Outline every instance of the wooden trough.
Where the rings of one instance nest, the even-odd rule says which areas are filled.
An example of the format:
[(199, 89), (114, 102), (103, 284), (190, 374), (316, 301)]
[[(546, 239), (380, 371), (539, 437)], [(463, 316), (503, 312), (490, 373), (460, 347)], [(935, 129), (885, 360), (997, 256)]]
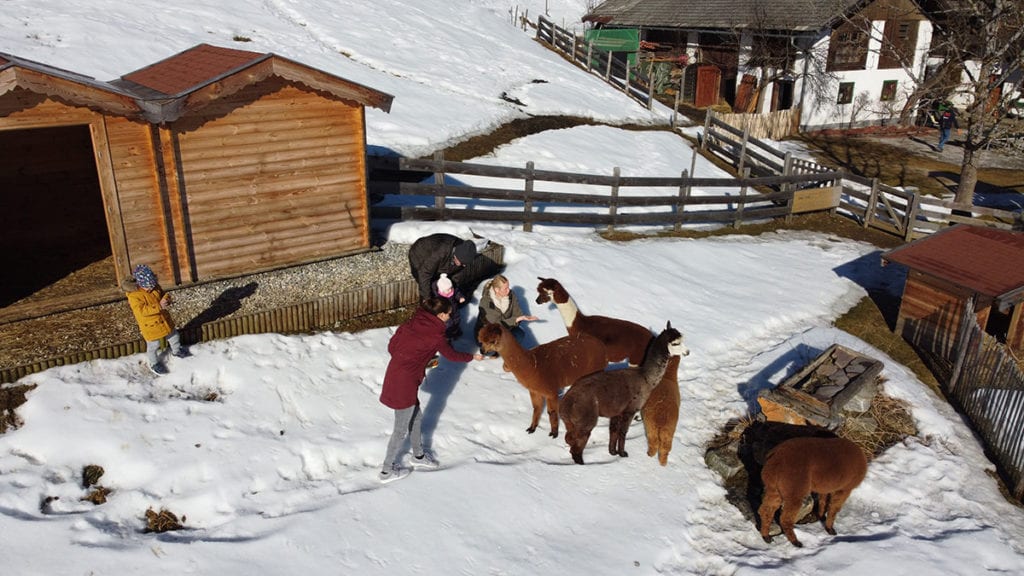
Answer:
[(758, 403), (766, 420), (794, 424), (813, 424), (834, 430), (842, 424), (844, 411), (857, 413), (866, 412), (876, 391), (876, 379), (883, 366), (881, 362), (853, 351), (835, 343), (808, 365), (773, 389), (759, 391)]

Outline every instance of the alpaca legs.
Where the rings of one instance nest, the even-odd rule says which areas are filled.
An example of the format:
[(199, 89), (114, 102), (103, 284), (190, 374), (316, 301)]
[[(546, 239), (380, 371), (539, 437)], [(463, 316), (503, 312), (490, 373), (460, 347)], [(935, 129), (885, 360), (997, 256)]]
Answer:
[(770, 528), (776, 512), (782, 503), (781, 495), (766, 486), (758, 512), (760, 521), (760, 533), (763, 539), (767, 543), (771, 543), (772, 539), (769, 535)]
[(548, 411), (550, 427), (550, 431), (549, 436), (557, 439), (559, 430), (559, 406), (557, 396), (548, 400)]
[(544, 397), (532, 391), (529, 392), (533, 409), (530, 426), (525, 430), (530, 434), (534, 433), (539, 423), (540, 416), (543, 410), (545, 401)]
[(800, 495), (787, 494), (783, 497), (782, 510), (779, 520), (779, 524), (790, 543), (797, 547), (802, 547), (802, 543), (797, 539), (794, 529), (797, 518), (804, 498)]
[(592, 429), (580, 430), (574, 430), (567, 424), (567, 431), (565, 437), (565, 442), (569, 445), (570, 451), (573, 461), (577, 464), (584, 465), (583, 455), (583, 451), (588, 441)]
[(834, 525), (835, 519), (838, 513), (851, 493), (851, 490), (839, 490), (828, 495), (829, 505), (825, 511), (826, 515), (822, 517), (826, 532), (831, 535), (835, 535)]
[(610, 418), (609, 427), (609, 453), (613, 455), (618, 455), (621, 457), (629, 457), (624, 448), (625, 439), (634, 414), (633, 412), (621, 414)]

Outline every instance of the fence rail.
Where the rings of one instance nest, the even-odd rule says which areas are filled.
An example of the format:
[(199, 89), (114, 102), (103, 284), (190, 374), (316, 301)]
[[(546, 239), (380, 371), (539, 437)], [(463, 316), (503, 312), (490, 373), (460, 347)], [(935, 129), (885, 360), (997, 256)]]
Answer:
[(597, 49), (589, 42), (571, 32), (560, 27), (544, 16), (540, 14), (536, 28), (536, 38), (584, 69), (600, 77), (649, 109), (654, 105), (653, 84), (647, 77), (634, 67), (629, 65), (625, 58), (616, 58), (615, 53)]
[[(685, 224), (731, 224), (737, 228), (744, 223), (790, 216), (799, 206), (792, 201), (797, 191), (823, 187), (835, 182), (842, 174), (836, 171), (735, 178), (692, 178), (686, 170), (678, 177), (652, 177), (622, 176), (618, 167), (609, 175), (582, 174), (535, 169), (531, 161), (523, 168), (448, 161), (438, 154), (434, 159), (399, 159), (399, 171), (416, 171), (434, 176), (429, 182), (401, 182), (398, 189), (400, 195), (433, 197), (432, 206), (403, 206), (399, 211), (402, 219), (426, 219), (522, 222), (524, 231), (539, 223), (614, 227), (640, 225), (680, 227)], [(552, 184), (569, 184), (604, 188), (603, 193), (558, 192), (549, 190)], [(500, 180), (502, 187), (463, 185), (466, 175)], [(645, 193), (650, 189), (660, 189), (660, 194)], [(709, 193), (709, 189), (720, 189), (722, 193)], [(629, 211), (642, 206), (649, 210)], [(699, 187), (701, 194), (692, 193)]]
[[(945, 200), (922, 195), (916, 189), (893, 187), (880, 182), (877, 178), (866, 178), (843, 171), (838, 208), (856, 219), (866, 228), (870, 227), (899, 236), (907, 241), (923, 237), (955, 223), (1004, 229), (1013, 229), (1022, 227), (1021, 212), (976, 206), (965, 209)], [(748, 167), (753, 175), (761, 175), (827, 172), (831, 169), (808, 160), (796, 159), (775, 149), (772, 144), (751, 136), (748, 130), (741, 130), (721, 120), (716, 113), (709, 111), (702, 140), (702, 147), (728, 163), (739, 173)]]

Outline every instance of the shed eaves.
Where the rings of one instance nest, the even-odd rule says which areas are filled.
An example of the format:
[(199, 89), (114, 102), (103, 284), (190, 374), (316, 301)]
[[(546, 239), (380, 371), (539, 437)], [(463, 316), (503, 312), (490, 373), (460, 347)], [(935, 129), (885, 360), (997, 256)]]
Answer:
[(1014, 300), (1019, 299), (1021, 289), (1024, 285), (1024, 233), (964, 225), (957, 225), (882, 254), (883, 260), (902, 264), (912, 269), (969, 289), (979, 294), (996, 298), (1014, 296)]
[(829, 25), (835, 19), (854, 6), (861, 4), (861, 0), (624, 0), (606, 0), (583, 17), (584, 21), (602, 22), (614, 26), (656, 28), (704, 29), (709, 30), (732, 29), (752, 29), (798, 31), (819, 30)]

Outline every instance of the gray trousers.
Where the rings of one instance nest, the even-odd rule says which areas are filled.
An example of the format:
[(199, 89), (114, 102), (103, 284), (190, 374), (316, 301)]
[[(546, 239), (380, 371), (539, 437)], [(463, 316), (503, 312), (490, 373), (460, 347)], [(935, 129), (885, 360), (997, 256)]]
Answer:
[[(146, 341), (146, 352), (148, 361), (151, 367), (159, 363), (158, 355), (158, 351), (160, 347), (160, 340)], [(176, 329), (166, 336), (167, 342), (172, 352), (177, 352), (180, 348), (180, 335)]]
[(407, 436), (409, 435), (414, 456), (423, 453), (422, 435), (421, 430), (422, 414), (421, 407), (417, 404), (408, 408), (394, 411), (395, 417), (394, 429), (388, 444), (385, 458), (382, 467), (383, 471), (390, 472), (396, 463), (398, 452)]

